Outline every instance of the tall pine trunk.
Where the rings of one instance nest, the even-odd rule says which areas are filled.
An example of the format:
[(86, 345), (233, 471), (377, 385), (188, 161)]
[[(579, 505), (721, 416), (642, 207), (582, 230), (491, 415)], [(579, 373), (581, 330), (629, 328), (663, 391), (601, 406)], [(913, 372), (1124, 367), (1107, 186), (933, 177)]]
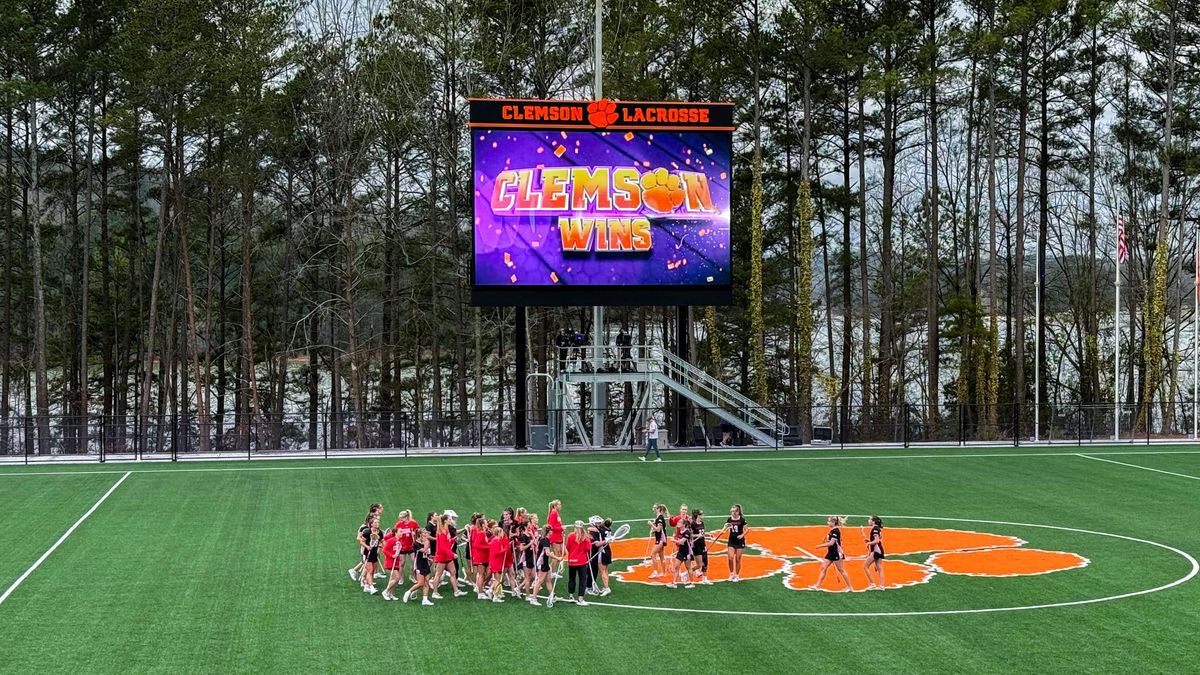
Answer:
[(31, 98), (29, 105), (29, 128), (28, 135), (30, 214), (28, 226), (30, 234), (30, 262), (32, 273), (35, 387), (36, 405), (37, 451), (39, 455), (48, 455), (51, 451), (47, 363), (45, 299), (43, 273), (41, 231), (41, 200), (39, 158), (39, 128), (38, 105), (35, 98)]

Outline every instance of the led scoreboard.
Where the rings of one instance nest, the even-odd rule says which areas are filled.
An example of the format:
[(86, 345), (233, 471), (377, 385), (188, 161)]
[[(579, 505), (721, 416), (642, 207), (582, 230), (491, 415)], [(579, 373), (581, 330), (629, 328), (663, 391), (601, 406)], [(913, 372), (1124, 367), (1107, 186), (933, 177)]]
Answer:
[(719, 305), (732, 303), (730, 216), (731, 157), (733, 110), (731, 103), (652, 103), (609, 101), (543, 101), (476, 99), (470, 101), (470, 126), (473, 154), (473, 225), (472, 301), (481, 305), (628, 305), (673, 304)]

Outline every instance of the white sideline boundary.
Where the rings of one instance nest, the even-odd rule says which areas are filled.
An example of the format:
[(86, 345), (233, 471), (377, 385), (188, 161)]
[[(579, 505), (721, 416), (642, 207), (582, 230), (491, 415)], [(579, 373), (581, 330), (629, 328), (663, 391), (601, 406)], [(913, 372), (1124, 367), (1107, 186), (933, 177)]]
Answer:
[[(1173, 476), (1195, 480), (1200, 480), (1200, 477), (1179, 473), (1148, 467), (1098, 457), (1094, 457), (1087, 454), (1076, 453), (1077, 456), (1082, 458), (1124, 466)], [(1102, 453), (1092, 453), (1095, 454), (1104, 454)]]
[[(241, 465), (217, 467), (171, 468), (156, 468), (134, 469), (129, 472), (143, 474), (203, 473), (388, 469), (502, 468), (509, 467), (619, 465), (635, 463), (640, 453), (631, 453), (619, 459), (583, 460), (567, 458), (532, 461), (503, 461), (406, 463), (403, 457), (396, 457), (397, 461), (387, 464), (326, 464), (321, 460), (305, 466), (243, 466), (254, 462), (241, 461)], [(672, 459), (668, 453), (662, 464), (697, 463), (729, 463), (878, 460), (961, 459), (1064, 457), (1080, 457), (1078, 452), (1025, 452), (853, 455), (792, 455), (783, 457), (739, 455), (737, 451), (721, 453), (737, 455), (730, 457), (684, 457)], [(5, 471), (0, 465), (0, 477), (37, 476), (114, 475), (124, 473), (119, 469), (110, 470), (58, 471)], [(1198, 450), (1120, 450), (1093, 452), (1088, 456), (1101, 455), (1121, 456), (1130, 455), (1200, 455)]]
[(3, 604), (22, 582), (33, 572), (109, 497), (133, 472), (127, 470), (122, 477), (118, 480), (81, 517), (21, 575), (0, 595), (0, 604)]

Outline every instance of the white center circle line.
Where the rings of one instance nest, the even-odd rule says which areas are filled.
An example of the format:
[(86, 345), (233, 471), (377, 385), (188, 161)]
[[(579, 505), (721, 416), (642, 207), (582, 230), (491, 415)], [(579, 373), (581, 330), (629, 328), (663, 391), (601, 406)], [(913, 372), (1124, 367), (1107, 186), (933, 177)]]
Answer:
[[(594, 601), (587, 604), (598, 606), (668, 612), (771, 617), (903, 617), (1010, 612), (1087, 605), (1120, 600), (1164, 591), (1190, 581), (1200, 573), (1200, 562), (1187, 552), (1166, 544), (1124, 535), (1061, 526), (978, 519), (918, 516), (881, 515), (887, 519), (939, 521), (1027, 527), (1071, 532), (1118, 539), (1157, 547), (1171, 552), (1182, 557), (1190, 563), (1191, 569), (1186, 575), (1169, 583), (1152, 588), (1104, 597), (1054, 603), (1000, 607), (959, 609), (885, 612), (782, 612), (669, 607), (639, 605)], [(798, 513), (794, 514), (746, 514), (748, 518), (782, 518), (786, 517), (807, 518), (825, 518), (827, 514)], [(646, 518), (614, 520), (619, 523), (642, 521)], [(849, 514), (853, 517), (868, 517), (862, 514)]]

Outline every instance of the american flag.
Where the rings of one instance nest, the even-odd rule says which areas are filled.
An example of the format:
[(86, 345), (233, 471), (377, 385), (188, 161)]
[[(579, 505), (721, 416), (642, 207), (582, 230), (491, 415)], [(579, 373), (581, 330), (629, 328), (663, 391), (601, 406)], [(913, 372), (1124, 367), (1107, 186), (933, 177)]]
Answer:
[(1118, 264), (1123, 263), (1128, 259), (1128, 248), (1125, 231), (1125, 222), (1122, 215), (1117, 215), (1117, 260)]

